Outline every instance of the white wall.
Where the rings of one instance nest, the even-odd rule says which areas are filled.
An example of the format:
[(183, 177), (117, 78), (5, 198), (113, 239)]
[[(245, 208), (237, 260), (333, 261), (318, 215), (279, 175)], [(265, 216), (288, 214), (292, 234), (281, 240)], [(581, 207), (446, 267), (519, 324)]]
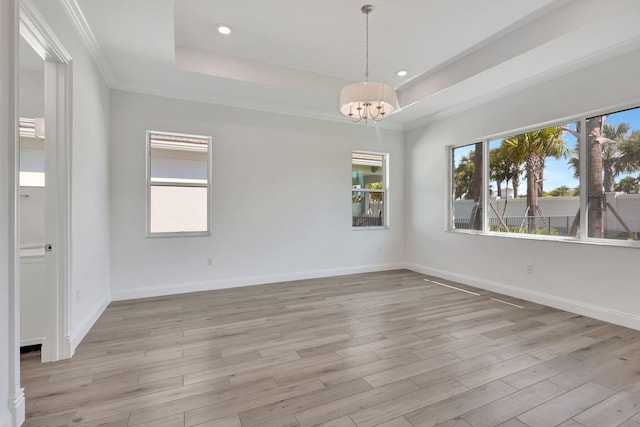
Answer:
[(15, 88), (17, 84), (17, 14), (18, 4), (17, 0), (0, 1), (0, 67), (0, 221), (0, 427), (19, 426), (24, 419), (24, 401), (22, 392), (19, 386), (19, 362), (18, 351), (19, 329), (16, 321), (19, 317), (19, 298), (15, 284), (18, 274), (16, 250), (16, 184), (17, 168), (15, 163), (17, 143), (16, 127), (17, 123)]
[[(111, 97), (111, 284), (113, 299), (120, 299), (190, 291), (399, 267), (404, 260), (403, 217), (404, 154), (402, 132), (382, 131), (380, 140), (374, 127), (314, 120), (198, 103), (113, 91)], [(145, 192), (145, 134), (147, 130), (211, 135), (213, 139), (213, 224), (211, 237), (145, 238), (146, 199)], [(366, 150), (390, 153), (390, 228), (386, 230), (353, 231), (351, 226), (351, 150)], [(207, 266), (207, 257), (213, 257), (213, 266)]]
[(20, 117), (25, 118), (29, 118), (44, 117), (44, 75), (42, 71), (38, 71), (25, 69), (20, 69), (19, 76), (19, 95), (20, 99), (19, 108)]
[(72, 346), (76, 346), (109, 302), (109, 163), (109, 90), (63, 9), (62, 2), (43, 0), (34, 0), (33, 2), (71, 56), (73, 79), (72, 86), (73, 104), (72, 108), (71, 211), (72, 222), (71, 233), (71, 307), (69, 331)]
[[(413, 269), (442, 276), (615, 322), (640, 328), (640, 290), (637, 273), (638, 249), (465, 234), (444, 231), (446, 221), (447, 145), (473, 143), (483, 136), (504, 132), (609, 106), (640, 104), (640, 54), (635, 52), (630, 54), (508, 96), (408, 132), (406, 136), (407, 198), (406, 208), (407, 236), (407, 260)], [(527, 263), (534, 264), (534, 274), (527, 274)]]
[(32, 247), (37, 246), (44, 247), (45, 241), (45, 217), (44, 219), (45, 206), (44, 187), (20, 187), (19, 193), (20, 195), (19, 201), (20, 209), (20, 247)]

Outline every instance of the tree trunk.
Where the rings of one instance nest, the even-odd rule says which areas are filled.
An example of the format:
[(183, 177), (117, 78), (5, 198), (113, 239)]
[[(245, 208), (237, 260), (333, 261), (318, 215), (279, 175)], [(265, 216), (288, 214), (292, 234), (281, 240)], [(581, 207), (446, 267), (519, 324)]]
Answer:
[(527, 198), (528, 232), (532, 234), (535, 230), (537, 225), (536, 217), (538, 212), (538, 197), (540, 178), (540, 172), (543, 164), (540, 156), (533, 153), (529, 153), (526, 158), (525, 163), (527, 174)]
[(508, 201), (509, 197), (508, 192), (509, 185), (509, 181), (507, 178), (506, 183), (506, 195), (504, 204), (501, 216), (504, 218), (504, 217), (506, 214)]
[(475, 150), (474, 163), (475, 169), (473, 179), (473, 186), (474, 204), (477, 208), (476, 213), (473, 219), (472, 228), (476, 230), (482, 230), (483, 219), (482, 202), (482, 198), (483, 190), (482, 186), (483, 180), (483, 158), (482, 143), (475, 143)]
[(588, 199), (589, 203), (588, 216), (588, 233), (589, 237), (600, 238), (604, 238), (604, 212), (603, 175), (602, 152), (602, 147), (597, 139), (601, 137), (606, 116), (597, 116), (587, 121), (588, 175)]
[(542, 165), (541, 166), (539, 170), (539, 175), (537, 184), (538, 190), (538, 197), (543, 197), (544, 171), (544, 160), (545, 160), (544, 156), (540, 156)]
[(520, 177), (521, 176), (517, 175), (512, 178), (513, 193), (513, 198), (518, 198), (519, 189), (520, 181)]
[(605, 192), (612, 192), (614, 188), (615, 183), (614, 176), (614, 165), (610, 162), (606, 162), (609, 164), (605, 165), (603, 160), (603, 169), (604, 175), (603, 186)]

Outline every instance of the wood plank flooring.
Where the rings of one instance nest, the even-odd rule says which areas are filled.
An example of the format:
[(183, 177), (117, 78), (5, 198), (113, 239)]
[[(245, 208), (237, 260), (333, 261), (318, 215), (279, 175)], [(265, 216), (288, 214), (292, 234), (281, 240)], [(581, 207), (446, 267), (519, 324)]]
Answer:
[[(69, 360), (41, 365), (37, 356), (22, 357), (22, 383), (26, 390), (27, 426), (118, 426), (159, 427), (212, 426), (219, 427), (280, 426), (385, 427), (460, 426), (611, 426), (640, 427), (640, 332), (417, 273), (401, 270), (118, 302), (111, 304)], [(476, 293), (466, 293), (444, 285), (453, 286)]]

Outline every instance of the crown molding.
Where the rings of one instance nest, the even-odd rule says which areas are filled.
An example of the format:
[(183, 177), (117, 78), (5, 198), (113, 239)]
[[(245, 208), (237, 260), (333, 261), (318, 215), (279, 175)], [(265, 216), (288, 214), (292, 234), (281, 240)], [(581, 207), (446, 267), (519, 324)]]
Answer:
[(98, 68), (108, 86), (112, 88), (115, 84), (114, 74), (111, 66), (101, 46), (92, 31), (79, 5), (76, 0), (60, 0), (63, 6), (65, 11), (72, 21), (73, 26)]
[(30, 0), (22, 0), (20, 3), (20, 34), (25, 40), (43, 60), (53, 60), (57, 62), (68, 63), (71, 61), (71, 56), (64, 48), (60, 41), (46, 22), (44, 18)]

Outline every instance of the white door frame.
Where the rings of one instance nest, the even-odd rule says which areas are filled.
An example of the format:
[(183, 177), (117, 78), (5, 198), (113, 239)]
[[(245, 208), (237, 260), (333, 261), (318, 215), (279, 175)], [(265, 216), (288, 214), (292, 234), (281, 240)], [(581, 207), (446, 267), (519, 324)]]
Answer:
[[(20, 336), (19, 249), (17, 213), (18, 175), (19, 166), (18, 161), (18, 105), (17, 101), (18, 85), (18, 39), (19, 13), (18, 0), (12, 0), (0, 3), (0, 38), (3, 44), (1, 48), (5, 61), (0, 72), (4, 81), (0, 82), (2, 94), (3, 111), (7, 106), (8, 118), (0, 118), (0, 126), (8, 126), (7, 137), (8, 194), (7, 235), (8, 239), (7, 246), (9, 259), (7, 265), (8, 298), (7, 307), (8, 338), (7, 342), (8, 362), (7, 383), (8, 402), (0, 402), (0, 425), (5, 425), (13, 427), (19, 426), (25, 421), (25, 402), (24, 391), (20, 386), (20, 365), (19, 350)], [(9, 419), (6, 418), (6, 412), (5, 408), (9, 409)], [(8, 38), (4, 46), (4, 37)], [(4, 395), (4, 389), (0, 392)]]
[[(44, 60), (45, 164), (45, 200), (46, 212), (45, 223), (46, 243), (51, 245), (52, 250), (45, 252), (45, 266), (46, 288), (52, 291), (48, 294), (51, 306), (46, 309), (51, 314), (46, 336), (42, 346), (42, 362), (49, 362), (71, 357), (72, 351), (69, 328), (70, 322), (70, 255), (71, 211), (70, 207), (71, 163), (71, 57), (39, 12), (29, 0), (21, 0), (19, 18), (20, 34), (28, 43)], [(19, 313), (16, 322), (20, 322)]]

